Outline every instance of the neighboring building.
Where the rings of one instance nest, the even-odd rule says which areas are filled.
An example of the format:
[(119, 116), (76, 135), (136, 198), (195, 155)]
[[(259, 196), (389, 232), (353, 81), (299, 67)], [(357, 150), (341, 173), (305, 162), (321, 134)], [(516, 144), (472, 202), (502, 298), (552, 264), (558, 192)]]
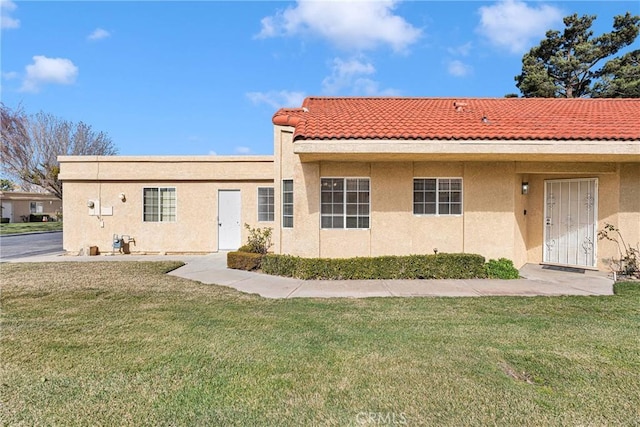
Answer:
[(14, 192), (12, 191), (0, 191), (0, 198), (2, 209), (2, 218), (8, 218), (10, 223), (23, 222), (28, 222), (31, 215), (34, 215), (39, 218), (45, 216), (53, 220), (57, 220), (60, 216), (62, 212), (62, 201), (52, 194), (48, 193)]
[(274, 251), (308, 257), (348, 257), (443, 252), (477, 253), (489, 258), (507, 257), (518, 266), (528, 262), (606, 268), (603, 259), (619, 255), (615, 243), (597, 240), (597, 233), (607, 222), (619, 227), (630, 244), (640, 241), (640, 99), (511, 99), (345, 98), (307, 98), (301, 109), (283, 109), (274, 114), (274, 157), (60, 157), (65, 196), (64, 248), (71, 253), (91, 245), (110, 246), (113, 234), (126, 234), (136, 239), (131, 251), (152, 252), (208, 252), (237, 248), (246, 238), (243, 223), (274, 228)]

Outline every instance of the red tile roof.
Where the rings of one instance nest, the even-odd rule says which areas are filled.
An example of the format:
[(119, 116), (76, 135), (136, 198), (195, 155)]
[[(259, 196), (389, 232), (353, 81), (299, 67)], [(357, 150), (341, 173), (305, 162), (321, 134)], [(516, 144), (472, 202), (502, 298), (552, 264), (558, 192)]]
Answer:
[(308, 97), (300, 109), (281, 109), (273, 117), (273, 124), (295, 126), (294, 140), (343, 139), (375, 139), (426, 140), (430, 139), (461, 140), (640, 140), (640, 99), (555, 99), (533, 98), (338, 98)]

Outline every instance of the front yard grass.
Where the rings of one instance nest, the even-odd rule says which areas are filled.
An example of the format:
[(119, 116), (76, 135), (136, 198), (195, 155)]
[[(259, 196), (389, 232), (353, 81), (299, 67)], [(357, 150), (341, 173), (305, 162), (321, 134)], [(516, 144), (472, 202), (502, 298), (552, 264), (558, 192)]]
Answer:
[(94, 262), (83, 263), (2, 264), (0, 425), (296, 425), (347, 425), (404, 423), (408, 425), (640, 425), (640, 285), (617, 284), (615, 297), (564, 297), (313, 299), (270, 300), (163, 274), (179, 265), (175, 263)]
[(0, 235), (13, 234), (18, 234), (31, 232), (54, 231), (62, 231), (63, 227), (63, 222), (59, 221), (49, 221), (47, 222), (16, 223), (4, 223), (0, 224)]

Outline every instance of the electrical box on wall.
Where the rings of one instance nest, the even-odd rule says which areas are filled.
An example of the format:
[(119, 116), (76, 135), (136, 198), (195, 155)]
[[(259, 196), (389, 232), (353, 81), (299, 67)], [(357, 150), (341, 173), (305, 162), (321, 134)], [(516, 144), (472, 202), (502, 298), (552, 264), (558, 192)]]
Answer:
[(113, 214), (113, 207), (111, 206), (103, 206), (105, 207), (101, 207), (101, 215), (104, 216), (112, 216)]
[(91, 199), (87, 201), (88, 212), (90, 216), (99, 216), (100, 214), (100, 204), (99, 200), (93, 199)]

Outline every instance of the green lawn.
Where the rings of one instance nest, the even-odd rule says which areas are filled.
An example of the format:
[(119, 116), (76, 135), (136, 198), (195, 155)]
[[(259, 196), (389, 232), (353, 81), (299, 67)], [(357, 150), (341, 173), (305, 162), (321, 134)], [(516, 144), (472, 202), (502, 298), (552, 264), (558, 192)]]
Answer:
[(2, 264), (1, 385), (0, 425), (173, 425), (177, 426), (326, 425), (525, 425), (640, 425), (640, 284), (617, 284), (615, 296), (605, 297), (300, 299), (269, 300), (162, 274), (180, 264), (172, 263), (88, 263)]
[(0, 235), (11, 234), (15, 234), (32, 232), (51, 231), (62, 231), (63, 226), (63, 222), (58, 222), (51, 221), (47, 222), (42, 222), (20, 223), (4, 223), (0, 224)]

